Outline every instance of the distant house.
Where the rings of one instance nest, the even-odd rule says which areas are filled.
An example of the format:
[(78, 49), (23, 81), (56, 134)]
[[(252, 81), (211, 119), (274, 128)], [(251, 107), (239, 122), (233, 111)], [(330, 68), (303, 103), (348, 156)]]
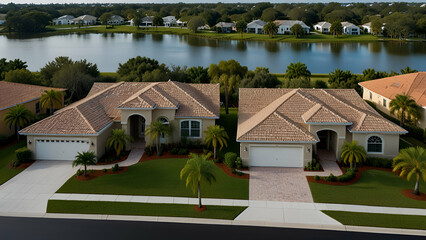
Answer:
[(186, 27), (188, 22), (189, 21), (185, 21), (181, 19), (180, 19), (176, 21), (176, 25), (182, 27)]
[(71, 15), (65, 15), (58, 18), (54, 19), (53, 20), (54, 25), (66, 25), (71, 24), (72, 21), (75, 17)]
[(236, 31), (236, 24), (232, 22), (220, 22), (215, 25), (215, 26), (218, 32), (227, 33), (231, 33), (232, 31)]
[(109, 25), (120, 25), (124, 24), (124, 18), (120, 16), (116, 15), (113, 15), (108, 22)]
[(162, 18), (163, 20), (164, 27), (169, 27), (176, 26), (176, 23), (177, 21), (175, 16), (167, 16)]
[(261, 20), (255, 20), (247, 24), (247, 33), (250, 33), (263, 34), (263, 28), (266, 24), (267, 23)]
[(155, 17), (151, 16), (147, 16), (141, 19), (141, 24), (139, 25), (144, 26), (153, 26), (153, 18)]
[(290, 28), (296, 24), (300, 24), (305, 32), (305, 33), (309, 34), (310, 32), (310, 27), (306, 25), (303, 21), (295, 20), (277, 20), (273, 22), (278, 26), (278, 34), (290, 34), (291, 32)]
[(347, 22), (341, 22), (343, 29), (343, 34), (348, 35), (360, 35), (360, 28), (357, 26), (351, 23)]
[(83, 15), (81, 16), (80, 16), (71, 20), (71, 24), (75, 24), (90, 25), (95, 25), (97, 21), (97, 18), (93, 16), (89, 15)]
[(371, 22), (369, 22), (362, 25), (363, 30), (367, 32), (367, 33), (371, 33)]
[(6, 21), (6, 15), (8, 14), (0, 14), (0, 25), (4, 24)]
[(320, 22), (314, 25), (314, 29), (317, 31), (321, 32), (322, 33), (330, 33), (330, 29), (331, 25), (329, 22), (322, 21), (324, 22)]

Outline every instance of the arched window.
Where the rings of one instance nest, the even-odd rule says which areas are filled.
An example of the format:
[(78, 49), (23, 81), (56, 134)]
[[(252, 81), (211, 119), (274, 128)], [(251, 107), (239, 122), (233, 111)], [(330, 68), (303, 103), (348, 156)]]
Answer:
[(164, 124), (169, 124), (169, 121), (164, 117), (160, 117), (159, 120), (161, 122)]
[(367, 145), (367, 152), (372, 153), (379, 153), (383, 152), (383, 142), (381, 137), (376, 136), (372, 136), (368, 138)]
[(181, 121), (180, 126), (181, 124), (181, 137), (198, 138), (202, 137), (201, 136), (201, 122), (197, 120), (183, 120), (185, 121)]

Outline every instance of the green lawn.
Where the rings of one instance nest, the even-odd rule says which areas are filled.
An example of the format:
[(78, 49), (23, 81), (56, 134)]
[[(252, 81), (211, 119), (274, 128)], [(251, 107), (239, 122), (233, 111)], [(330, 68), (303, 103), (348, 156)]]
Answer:
[(183, 217), (200, 218), (223, 219), (233, 220), (247, 207), (223, 206), (207, 206), (207, 209), (203, 212), (198, 212), (194, 210), (194, 205), (176, 204), (161, 204), (139, 203), (117, 202), (105, 202), (83, 201), (73, 201), (53, 200), (49, 200), (47, 208), (47, 213), (67, 213), (90, 214), (128, 215), (157, 216)]
[(24, 170), (22, 169), (10, 169), (8, 165), (16, 159), (15, 154), (15, 150), (22, 147), (26, 146), (26, 141), (21, 141), (21, 142), (0, 150), (0, 185), (6, 182), (22, 171)]
[[(71, 177), (58, 191), (60, 193), (76, 193), (99, 194), (145, 195), (150, 196), (165, 196), (188, 197), (197, 197), (190, 189), (185, 187), (185, 182), (179, 178), (179, 174), (188, 159), (159, 159), (136, 164), (129, 167), (128, 171), (120, 174), (107, 175), (93, 179), (89, 181), (78, 181), (75, 177)], [(215, 167), (216, 182), (211, 185), (202, 186), (202, 197), (211, 198), (248, 199), (248, 191), (249, 181), (245, 179), (239, 179), (226, 175), (220, 168)]]
[(217, 122), (217, 124), (223, 126), (227, 132), (229, 137), (228, 143), (228, 147), (224, 147), (222, 150), (218, 151), (218, 155), (223, 157), (226, 152), (234, 152), (238, 154), (238, 156), (240, 152), (239, 149), (239, 143), (236, 142), (237, 123), (238, 121), (238, 108), (229, 108), (229, 114), (225, 114), (225, 109), (221, 107), (220, 118)]
[[(415, 181), (408, 181), (402, 179), (393, 173), (379, 170), (369, 170), (362, 173), (361, 179), (357, 182), (353, 184), (345, 186), (337, 186), (315, 183), (309, 183), (312, 194), (315, 202), (331, 203), (354, 204), (380, 206), (398, 207), (417, 208), (421, 208), (426, 209), (426, 205), (425, 202), (411, 199), (406, 197), (402, 194), (402, 189), (410, 189), (414, 188)], [(420, 190), (425, 193), (425, 185), (420, 184)]]
[(385, 214), (369, 213), (361, 213), (338, 211), (321, 211), (329, 216), (335, 219), (345, 225), (362, 226), (381, 227), (392, 228), (415, 229), (421, 229), (426, 230), (426, 216), (408, 215)]

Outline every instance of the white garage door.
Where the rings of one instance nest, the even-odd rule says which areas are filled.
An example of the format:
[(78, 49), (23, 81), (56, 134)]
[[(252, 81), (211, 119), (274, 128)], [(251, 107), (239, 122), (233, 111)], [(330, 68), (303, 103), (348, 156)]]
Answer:
[(82, 140), (83, 139), (75, 140), (70, 139), (66, 140), (39, 139), (35, 141), (36, 147), (36, 160), (75, 160), (75, 157), (79, 152), (88, 151), (90, 147), (89, 141), (88, 139)]
[(275, 146), (250, 146), (250, 166), (269, 167), (303, 167), (303, 148), (301, 147), (285, 146), (281, 147)]

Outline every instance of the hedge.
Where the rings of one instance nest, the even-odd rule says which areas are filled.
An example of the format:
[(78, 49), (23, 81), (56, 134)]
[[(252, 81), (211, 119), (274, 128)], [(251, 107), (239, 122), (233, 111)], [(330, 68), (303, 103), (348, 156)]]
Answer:
[(25, 147), (21, 148), (20, 148), (15, 151), (16, 156), (17, 160), (19, 163), (23, 163), (30, 162), (32, 159), (32, 152), (28, 149)]

